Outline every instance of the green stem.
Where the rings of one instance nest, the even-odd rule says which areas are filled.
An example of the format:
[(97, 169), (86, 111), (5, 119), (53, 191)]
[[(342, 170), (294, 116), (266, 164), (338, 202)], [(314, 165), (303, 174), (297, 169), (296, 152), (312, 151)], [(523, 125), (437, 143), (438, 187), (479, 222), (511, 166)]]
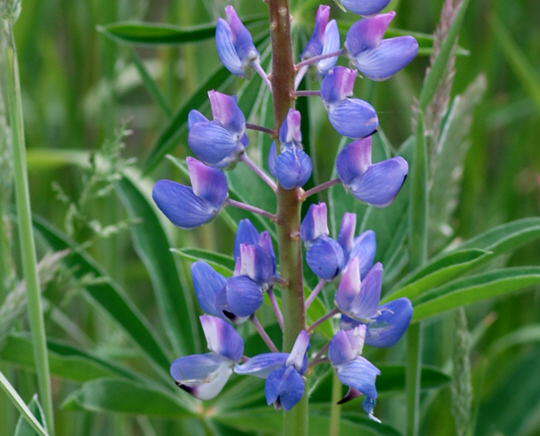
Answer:
[(342, 384), (338, 377), (337, 373), (333, 371), (332, 388), (331, 406), (330, 415), (330, 421), (329, 436), (340, 436), (340, 425), (341, 407), (338, 403), (342, 396)]
[[(285, 190), (280, 186), (277, 193), (278, 213), (277, 228), (279, 240), (281, 273), (286, 284), (282, 290), (282, 297), (284, 313), (283, 347), (286, 352), (291, 349), (298, 334), (301, 330), (306, 328), (306, 321), (304, 305), (302, 250), (300, 235), (300, 221), (301, 203), (298, 190)], [(275, 125), (275, 130), (279, 129), (290, 108), (294, 107), (294, 78), (295, 74), (290, 23), (289, 0), (269, 0), (271, 37), (273, 54), (272, 65), (272, 87), (274, 99)], [(288, 435), (308, 436), (308, 399), (306, 394), (301, 402), (296, 405), (291, 411), (284, 413), (283, 434)]]
[[(423, 112), (418, 113), (416, 140), (411, 176), (410, 219), (410, 267), (414, 269), (424, 264), (427, 258), (428, 224), (428, 199), (427, 182), (428, 167)], [(419, 406), (421, 383), (421, 359), (422, 341), (420, 324), (414, 324), (409, 327), (407, 342), (406, 394), (407, 402), (407, 436), (417, 436), (419, 427)]]
[(49, 433), (53, 434), (53, 409), (45, 328), (42, 307), (40, 285), (38, 275), (36, 255), (33, 233), (27, 170), (21, 93), (19, 79), (18, 63), (11, 19), (4, 17), (2, 21), (2, 52), (4, 59), (2, 67), (2, 85), (5, 97), (6, 108), (12, 136), (11, 141), (18, 230), (24, 278), (25, 278), (28, 303), (29, 318), (40, 397), (44, 410)]

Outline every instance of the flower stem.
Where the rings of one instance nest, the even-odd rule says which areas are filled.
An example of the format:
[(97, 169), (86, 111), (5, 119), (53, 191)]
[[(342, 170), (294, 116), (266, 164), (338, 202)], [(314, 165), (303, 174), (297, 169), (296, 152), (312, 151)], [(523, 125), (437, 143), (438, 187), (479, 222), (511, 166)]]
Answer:
[(327, 283), (327, 281), (323, 279), (321, 279), (313, 290), (312, 292), (306, 300), (305, 304), (305, 308), (306, 312), (307, 310), (316, 298), (318, 295), (324, 288)]
[(276, 318), (281, 329), (283, 332), (284, 326), (284, 319), (283, 314), (278, 303), (275, 293), (273, 289), (269, 289), (268, 291), (268, 295), (272, 304), (273, 309), (276, 316)]
[(246, 128), (248, 129), (257, 131), (269, 134), (270, 135), (275, 136), (276, 132), (273, 130), (269, 128), (255, 124), (250, 123), (246, 123)]
[(272, 220), (272, 221), (276, 221), (277, 220), (277, 216), (276, 215), (252, 205), (231, 199), (227, 199), (227, 204), (235, 207), (255, 213), (262, 215)]
[[(304, 305), (302, 249), (300, 237), (300, 222), (301, 202), (299, 201), (298, 190), (286, 190), (279, 186), (277, 193), (278, 213), (277, 229), (280, 249), (280, 261), (282, 276), (286, 283), (282, 290), (282, 297), (284, 312), (284, 318), (283, 345), (284, 351), (290, 351), (299, 332), (305, 328), (305, 314)], [(295, 66), (294, 65), (290, 24), (291, 20), (288, 0), (269, 0), (271, 39), (273, 55), (272, 60), (272, 73), (271, 77), (274, 101), (275, 126), (276, 130), (281, 126), (290, 108), (294, 107), (295, 100), (294, 91)], [(308, 398), (305, 394), (302, 400), (291, 410), (284, 413), (283, 435), (308, 436)]]
[(321, 60), (322, 60), (342, 55), (344, 52), (343, 48), (339, 50), (331, 53), (329, 53), (316, 56), (306, 59), (299, 63), (295, 66), (296, 70), (298, 70), (305, 66), (311, 65)]
[[(411, 177), (410, 204), (410, 220), (411, 224), (410, 233), (410, 250), (411, 268), (415, 269), (424, 264), (427, 258), (428, 222), (427, 174), (428, 172), (423, 113), (418, 114), (416, 140)], [(407, 428), (406, 435), (411, 436), (417, 436), (419, 428), (419, 414), (421, 379), (421, 362), (422, 344), (421, 325), (417, 323), (410, 326), (407, 336), (406, 398), (407, 402)]]
[(263, 326), (255, 315), (252, 315), (250, 319), (259, 334), (265, 343), (269, 348), (272, 352), (276, 352), (280, 351), (278, 349), (266, 331)]
[(342, 182), (339, 178), (336, 178), (323, 183), (316, 186), (310, 189), (303, 194), (301, 199), (304, 200), (310, 196), (320, 192), (338, 184)]
[(13, 21), (9, 18), (2, 18), (1, 23), (1, 51), (3, 58), (1, 69), (2, 79), (2, 85), (11, 133), (11, 143), (16, 204), (17, 210), (17, 223), (23, 272), (26, 283), (26, 288), (28, 303), (29, 319), (39, 391), (40, 400), (44, 410), (46, 422), (49, 433), (53, 435), (53, 410), (45, 326), (43, 316), (40, 285), (38, 275), (36, 253), (33, 232), (27, 169), (21, 93), (19, 78), (17, 55), (13, 32)]
[(316, 321), (307, 329), (308, 333), (312, 333), (319, 325), (335, 316), (335, 315), (339, 313), (339, 309), (335, 308), (334, 309)]
[(272, 84), (267, 74), (261, 66), (259, 61), (255, 62), (253, 62), (253, 66), (255, 70), (266, 84), (269, 88), (271, 91), (272, 89)]
[(301, 90), (299, 91), (295, 91), (295, 96), (298, 97), (321, 96), (321, 92), (318, 90)]
[(338, 377), (337, 373), (334, 370), (332, 381), (332, 393), (331, 402), (330, 417), (330, 421), (329, 436), (340, 436), (340, 423), (341, 407), (338, 403), (342, 397), (342, 386), (341, 382)]
[(261, 168), (254, 162), (249, 157), (245, 152), (241, 158), (244, 163), (264, 181), (274, 192), (277, 191), (277, 185), (275, 181)]

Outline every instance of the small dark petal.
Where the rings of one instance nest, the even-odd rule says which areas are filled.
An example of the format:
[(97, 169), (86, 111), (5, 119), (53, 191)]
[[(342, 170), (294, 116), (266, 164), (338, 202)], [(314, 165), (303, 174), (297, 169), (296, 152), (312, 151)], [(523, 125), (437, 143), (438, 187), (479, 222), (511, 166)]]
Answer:
[(342, 399), (336, 403), (340, 405), (346, 403), (362, 395), (362, 393), (358, 390), (354, 388), (350, 388), (347, 393)]

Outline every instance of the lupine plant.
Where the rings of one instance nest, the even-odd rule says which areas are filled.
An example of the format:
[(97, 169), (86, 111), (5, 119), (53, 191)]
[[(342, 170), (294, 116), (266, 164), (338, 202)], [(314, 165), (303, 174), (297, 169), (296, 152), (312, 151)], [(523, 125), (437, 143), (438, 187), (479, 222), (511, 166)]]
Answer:
[[(408, 65), (417, 55), (419, 43), (411, 36), (382, 39), (395, 13), (379, 14), (388, 2), (361, 8), (347, 2), (345, 6), (363, 15), (349, 30), (343, 48), (336, 20), (329, 21), (330, 6), (322, 4), (318, 9), (313, 33), (298, 62), (294, 63), (287, 1), (269, 1), (272, 33), (272, 69), (269, 73), (264, 70), (252, 37), (232, 5), (225, 8), (226, 19), (217, 20), (216, 45), (221, 62), (233, 74), (247, 78), (253, 70), (270, 86), (276, 115), (274, 127), (248, 124), (236, 97), (213, 90), (208, 91), (213, 120), (196, 110), (189, 112), (188, 143), (195, 157), (186, 158), (191, 187), (169, 180), (159, 180), (153, 188), (153, 199), (165, 216), (177, 226), (188, 229), (203, 225), (216, 217), (225, 206), (237, 207), (258, 214), (274, 222), (278, 231), (277, 259), (270, 232), (259, 231), (248, 218), (239, 222), (234, 249), (235, 268), (233, 277), (225, 277), (204, 261), (195, 262), (191, 269), (199, 305), (206, 314), (200, 318), (210, 353), (179, 357), (171, 366), (171, 375), (178, 387), (203, 400), (211, 399), (218, 395), (233, 373), (264, 378), (267, 404), (286, 411), (286, 432), (307, 433), (307, 403), (306, 382), (317, 365), (331, 365), (349, 391), (339, 404), (363, 395), (363, 408), (368, 417), (380, 423), (375, 414), (377, 395), (376, 380), (381, 371), (361, 355), (364, 346), (391, 347), (400, 340), (412, 320), (413, 308), (407, 297), (380, 304), (384, 266), (374, 262), (376, 255), (376, 234), (369, 229), (356, 237), (356, 214), (345, 213), (338, 237), (334, 238), (329, 233), (326, 203), (312, 203), (301, 222), (301, 209), (311, 196), (341, 182), (353, 200), (379, 207), (389, 206), (399, 193), (408, 175), (408, 162), (400, 156), (372, 163), (372, 137), (381, 122), (371, 103), (354, 96), (354, 83), (359, 74), (367, 80), (386, 80)], [(296, 98), (317, 98), (327, 111), (329, 121), (338, 133), (352, 140), (339, 153), (336, 163), (338, 177), (307, 190), (302, 189), (312, 175), (312, 159), (303, 148), (301, 113), (294, 108)], [(277, 214), (228, 197), (227, 168), (244, 163), (261, 178), (277, 196)], [(273, 141), (267, 157), (271, 176), (247, 155), (250, 145), (247, 128), (272, 135)], [(243, 355), (244, 343), (234, 326), (251, 321), (267, 345), (270, 352), (251, 356)], [(266, 295), (271, 303), (276, 321), (283, 333), (283, 350), (279, 351), (257, 316)], [(311, 305), (334, 282), (338, 283), (337, 293), (327, 297), (334, 300), (334, 308), (309, 325), (305, 316)], [(317, 348), (310, 343), (318, 328), (326, 320), (340, 322), (333, 338)], [(302, 242), (305, 246), (307, 265), (320, 280), (310, 292), (305, 291)], [(297, 91), (312, 65), (319, 77), (319, 90)], [(336, 65), (344, 54), (348, 56), (352, 68)]]

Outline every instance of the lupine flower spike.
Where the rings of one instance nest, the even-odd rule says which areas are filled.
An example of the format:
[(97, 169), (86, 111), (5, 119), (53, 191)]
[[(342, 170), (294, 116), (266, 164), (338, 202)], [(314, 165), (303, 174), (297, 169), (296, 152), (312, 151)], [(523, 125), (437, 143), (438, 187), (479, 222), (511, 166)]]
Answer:
[(177, 385), (182, 389), (196, 397), (203, 400), (209, 400), (219, 394), (232, 374), (234, 366), (242, 359), (244, 350), (244, 343), (241, 337), (230, 324), (218, 318), (204, 314), (200, 319), (210, 352), (205, 354), (199, 354), (182, 357), (174, 361), (171, 366), (170, 372)]
[(372, 136), (348, 144), (339, 154), (337, 160), (337, 171), (340, 178), (347, 190), (360, 200), (377, 207), (385, 207), (392, 203), (403, 185), (408, 173), (408, 165), (406, 160), (399, 156), (373, 164), (371, 159), (372, 151)]
[(208, 165), (219, 167), (225, 167), (239, 160), (241, 155), (249, 144), (249, 139), (246, 133), (246, 121), (243, 113), (238, 106), (236, 96), (231, 96), (215, 91), (209, 91), (209, 96), (213, 117), (213, 121), (208, 120), (203, 114), (196, 110), (190, 111), (188, 122), (189, 131), (188, 142), (190, 147), (197, 157)]
[[(330, 13), (330, 6), (322, 5), (318, 8), (316, 16), (314, 31), (301, 56), (302, 61), (309, 61), (311, 58), (324, 57), (314, 63), (320, 75), (325, 75), (330, 69), (334, 67), (338, 59), (339, 55), (323, 58), (334, 53), (339, 52), (341, 44), (339, 31), (336, 20), (329, 21)], [(295, 82), (296, 89), (312, 63), (307, 63), (299, 68)]]
[(364, 76), (370, 79), (379, 81), (386, 80), (407, 66), (418, 55), (418, 43), (413, 36), (402, 36), (382, 40), (383, 36), (395, 15), (394, 11), (360, 20), (351, 27), (347, 35), (345, 45), (353, 63)]
[(216, 29), (216, 45), (219, 57), (224, 66), (233, 74), (240, 76), (245, 76), (249, 68), (254, 68), (271, 88), (271, 84), (266, 74), (262, 69), (260, 62), (260, 55), (254, 44), (252, 36), (242, 22), (233, 6), (230, 5), (225, 8), (227, 19), (219, 18)]
[(301, 115), (299, 111), (291, 109), (288, 114), (285, 121), (281, 127), (279, 134), (281, 146), (281, 153), (277, 153), (277, 146), (275, 142), (272, 144), (269, 155), (269, 164), (270, 172), (276, 177), (283, 188), (289, 190), (301, 187), (309, 180), (312, 172), (312, 162), (310, 157), (303, 151), (301, 129)]
[(351, 98), (353, 94), (355, 80), (357, 75), (355, 71), (344, 67), (338, 66), (329, 72), (323, 80), (321, 90), (321, 95), (326, 108), (328, 112), (329, 119), (334, 128), (341, 134), (353, 138), (362, 138), (370, 135), (375, 132), (379, 123), (377, 114), (374, 108), (367, 102), (361, 99)]
[(159, 180), (154, 187), (152, 195), (153, 199), (159, 208), (173, 224), (183, 228), (192, 228), (200, 226), (212, 220), (222, 209), (228, 197), (228, 183), (225, 175), (221, 170), (209, 167), (196, 159), (189, 157), (186, 160), (192, 185), (191, 187), (169, 180)]
[(273, 404), (276, 409), (282, 409), (289, 410), (293, 407), (302, 399), (305, 389), (305, 383), (303, 375), (307, 368), (307, 357), (306, 353), (309, 346), (310, 336), (306, 331), (301, 331), (296, 340), (293, 348), (290, 353), (266, 353), (255, 356), (246, 363), (236, 366), (235, 372), (239, 374), (249, 375), (253, 375), (266, 380), (266, 385), (265, 392), (268, 405)]

